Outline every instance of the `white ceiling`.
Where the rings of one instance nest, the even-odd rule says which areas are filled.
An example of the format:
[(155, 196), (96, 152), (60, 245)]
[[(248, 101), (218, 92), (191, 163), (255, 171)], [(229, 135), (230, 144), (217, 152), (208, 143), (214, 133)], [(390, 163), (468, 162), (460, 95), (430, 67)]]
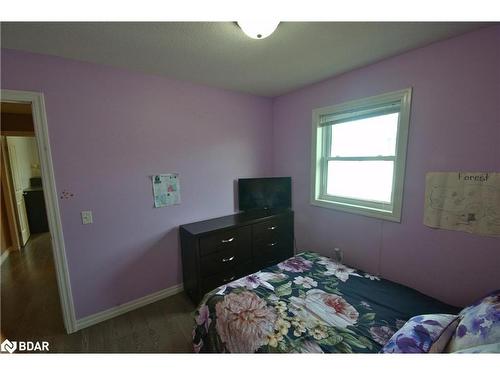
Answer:
[(468, 31), (484, 27), (484, 23), (396, 23), (286, 22), (280, 24), (274, 34), (263, 40), (253, 40), (244, 35), (235, 23), (225, 22), (106, 23), (1, 23), (1, 47), (30, 51), (130, 69), (152, 74), (157, 74), (222, 88), (266, 96), (276, 96), (324, 79), (433, 42), (455, 36)]

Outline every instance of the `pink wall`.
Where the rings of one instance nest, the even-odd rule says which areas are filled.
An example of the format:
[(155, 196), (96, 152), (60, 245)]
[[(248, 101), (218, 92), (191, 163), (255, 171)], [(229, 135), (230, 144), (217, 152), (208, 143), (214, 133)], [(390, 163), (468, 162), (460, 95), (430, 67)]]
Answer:
[[(335, 245), (343, 248), (348, 263), (374, 273), (380, 272), (383, 277), (405, 284), (449, 303), (463, 305), (500, 286), (500, 239), (450, 231), (430, 229), (422, 224), (423, 218), (424, 176), (427, 171), (500, 171), (500, 26), (494, 26), (406, 53), (299, 90), (274, 99), (274, 174), (291, 175), (293, 180), (293, 202), (296, 213), (296, 235), (299, 248), (328, 253)], [(404, 195), (403, 217), (400, 224), (317, 207), (309, 205), (310, 187), (310, 169), (311, 111), (315, 108), (405, 88), (413, 86), (413, 94)]]
[[(272, 164), (271, 145), (272, 100), (111, 68), (52, 57), (2, 49), (2, 88), (9, 89), (39, 91), (44, 92), (57, 189), (59, 194), (64, 190), (74, 193), (73, 199), (59, 200), (76, 316), (81, 318), (182, 282), (181, 263), (178, 242), (178, 225), (234, 212), (233, 180), (239, 177), (266, 175), (271, 173)], [(152, 208), (152, 188), (148, 175), (167, 172), (180, 172), (182, 205), (158, 209)], [(81, 225), (80, 210), (93, 210), (94, 225)]]

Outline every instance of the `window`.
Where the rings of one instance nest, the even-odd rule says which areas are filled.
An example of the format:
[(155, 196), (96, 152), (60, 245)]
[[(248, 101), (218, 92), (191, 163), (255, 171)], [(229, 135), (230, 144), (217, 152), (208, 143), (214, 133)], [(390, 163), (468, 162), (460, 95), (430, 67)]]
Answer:
[(401, 218), (401, 211), (406, 153), (411, 97), (411, 88), (404, 90), (314, 110), (313, 115), (312, 171), (312, 191), (311, 204), (399, 222)]

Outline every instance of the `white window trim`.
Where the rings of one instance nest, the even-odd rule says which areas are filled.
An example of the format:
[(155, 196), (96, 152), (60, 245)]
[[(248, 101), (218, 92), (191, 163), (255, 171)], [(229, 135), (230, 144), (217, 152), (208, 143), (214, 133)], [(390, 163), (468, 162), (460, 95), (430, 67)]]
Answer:
[[(410, 116), (412, 87), (406, 89), (343, 103), (336, 105), (313, 109), (312, 118), (311, 197), (310, 203), (313, 205), (396, 222), (401, 222), (401, 218), (407, 147)], [(378, 107), (399, 101), (400, 111), (396, 144), (395, 169), (393, 184), (392, 211), (390, 205), (379, 204), (377, 208), (363, 205), (366, 201), (339, 197), (324, 196), (321, 192), (326, 191), (326, 180), (322, 179), (327, 173), (320, 173), (324, 159), (325, 147), (327, 147), (324, 136), (321, 132), (329, 131), (329, 127), (320, 127), (320, 117), (327, 115), (338, 115), (342, 113), (357, 111), (364, 108)]]

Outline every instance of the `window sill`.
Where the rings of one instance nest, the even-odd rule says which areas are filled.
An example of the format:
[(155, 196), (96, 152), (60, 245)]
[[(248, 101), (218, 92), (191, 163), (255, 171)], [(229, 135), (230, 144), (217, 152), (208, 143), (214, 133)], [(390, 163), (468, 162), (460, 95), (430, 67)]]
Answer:
[(339, 202), (335, 202), (327, 200), (317, 199), (312, 199), (310, 203), (314, 206), (336, 210), (375, 218), (400, 223), (401, 221), (401, 214), (396, 212), (387, 211), (363, 206), (357, 206), (343, 203)]

